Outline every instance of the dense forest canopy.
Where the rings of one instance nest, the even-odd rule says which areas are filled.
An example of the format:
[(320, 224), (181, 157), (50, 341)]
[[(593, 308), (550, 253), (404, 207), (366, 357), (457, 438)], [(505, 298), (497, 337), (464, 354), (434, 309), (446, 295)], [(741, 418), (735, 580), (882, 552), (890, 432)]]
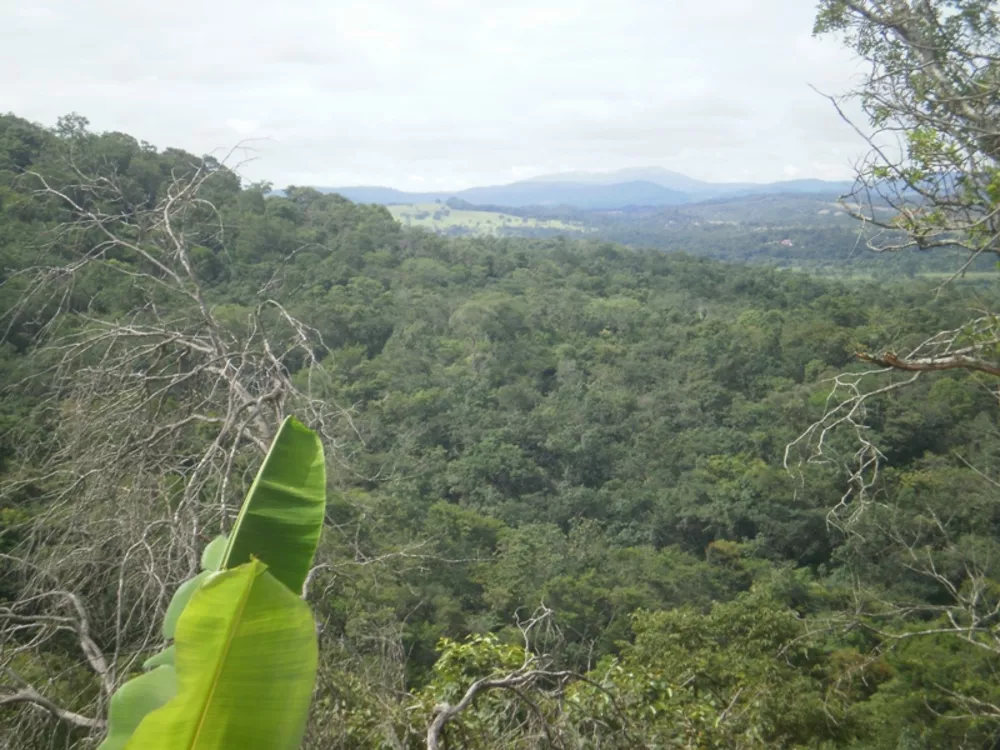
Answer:
[[(866, 423), (889, 463), (878, 480), (884, 503), (847, 536), (828, 522), (850, 474), (850, 436), (829, 436), (841, 458), (784, 468), (786, 447), (823, 414), (832, 376), (860, 368), (854, 352), (917, 345), (929, 328), (957, 327), (990, 287), (967, 284), (935, 298), (930, 281), (842, 285), (799, 274), (578, 239), (446, 238), (400, 227), (385, 210), (299, 187), (271, 199), (215, 161), (151, 147), (120, 133), (92, 134), (81, 117), (66, 118), (50, 130), (9, 115), (0, 118), (0, 248), (4, 269), (2, 589), (4, 737), (9, 747), (83, 746), (99, 729), (71, 717), (100, 717), (105, 677), (79, 649), (80, 624), (66, 601), (44, 601), (44, 590), (67, 587), (87, 612), (87, 637), (122, 665), (109, 678), (121, 680), (154, 645), (148, 638), (166, 602), (137, 577), (154, 571), (172, 585), (186, 576), (184, 557), (157, 528), (171, 513), (228, 402), (201, 395), (178, 372), (196, 372), (198, 331), (201, 298), (217, 331), (251, 369), (255, 341), (281, 342), (278, 363), (295, 390), (287, 408), (306, 405), (323, 426), (335, 466), (321, 571), (308, 594), (322, 626), (322, 665), (308, 747), (418, 746), (434, 703), (452, 699), (476, 678), (520, 663), (527, 645), (561, 668), (589, 677), (557, 700), (548, 685), (534, 685), (536, 714), (510, 694), (491, 695), (453, 725), (452, 741), (466, 747), (537, 746), (856, 747), (991, 747), (998, 731), (987, 709), (998, 701), (995, 652), (948, 636), (904, 637), (937, 626), (971, 590), (993, 607), (997, 531), (992, 478), (1000, 447), (995, 396), (979, 381), (948, 372), (871, 401)], [(179, 206), (194, 178), (200, 203), (174, 219), (192, 269), (176, 288), (151, 271), (165, 200)], [(204, 480), (193, 500), (206, 539), (227, 522), (212, 498), (231, 504), (244, 488), (237, 472), (229, 489)], [(108, 411), (107, 398), (142, 372), (149, 393), (128, 409)], [(252, 439), (240, 433), (226, 449), (230, 470), (246, 465)], [(111, 487), (87, 473), (111, 455), (120, 456)], [(188, 419), (148, 452), (135, 445)], [(157, 349), (142, 350), (144, 337), (158, 331)], [(98, 344), (109, 329), (119, 332), (113, 346)], [(57, 708), (23, 698), (28, 689)], [(153, 376), (173, 378), (158, 392)], [(123, 514), (123, 502), (146, 506)]]

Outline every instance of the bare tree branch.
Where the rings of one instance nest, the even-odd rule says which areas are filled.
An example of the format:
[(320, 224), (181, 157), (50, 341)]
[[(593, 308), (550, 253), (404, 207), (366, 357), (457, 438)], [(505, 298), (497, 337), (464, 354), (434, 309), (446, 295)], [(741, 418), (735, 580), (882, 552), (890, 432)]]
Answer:
[[(106, 725), (103, 720), (94, 719), (59, 707), (32, 688), (24, 688), (6, 695), (0, 694), (0, 706), (7, 705), (13, 705), (21, 703), (32, 705), (47, 712), (59, 720), (80, 728), (95, 730), (103, 730)], [(5, 689), (1, 685), (0, 690)]]
[(493, 690), (510, 690), (518, 693), (521, 688), (534, 686), (543, 681), (551, 681), (561, 685), (578, 677), (573, 671), (520, 670), (505, 676), (478, 680), (471, 685), (457, 704), (453, 705), (442, 703), (435, 707), (435, 716), (427, 731), (426, 744), (427, 750), (439, 750), (442, 733), (447, 723), (469, 708), (480, 694)]

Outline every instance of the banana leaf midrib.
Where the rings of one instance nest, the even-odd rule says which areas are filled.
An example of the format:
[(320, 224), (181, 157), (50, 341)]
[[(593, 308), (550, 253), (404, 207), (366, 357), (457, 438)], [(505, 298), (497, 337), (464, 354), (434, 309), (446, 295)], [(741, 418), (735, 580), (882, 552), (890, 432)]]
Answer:
[(257, 577), (256, 575), (250, 578), (242, 594), (235, 617), (230, 620), (225, 643), (215, 668), (210, 688), (205, 698), (198, 724), (193, 734), (189, 748), (197, 748), (197, 742), (208, 716), (207, 708), (211, 703), (218, 685), (236, 634), (243, 617), (248, 600)]

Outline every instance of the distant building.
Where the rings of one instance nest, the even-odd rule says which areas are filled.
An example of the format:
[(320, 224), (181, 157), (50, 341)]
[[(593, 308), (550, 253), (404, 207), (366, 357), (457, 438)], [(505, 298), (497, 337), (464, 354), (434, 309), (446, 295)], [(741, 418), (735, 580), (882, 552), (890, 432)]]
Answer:
[(788, 247), (794, 247), (794, 242), (790, 239), (784, 239), (779, 243), (783, 246)]

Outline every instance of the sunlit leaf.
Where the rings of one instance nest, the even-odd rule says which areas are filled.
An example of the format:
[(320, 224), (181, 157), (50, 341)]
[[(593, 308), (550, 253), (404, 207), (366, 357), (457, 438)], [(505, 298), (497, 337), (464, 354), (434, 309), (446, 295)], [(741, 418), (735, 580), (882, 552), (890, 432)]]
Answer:
[(212, 571), (206, 570), (181, 584), (175, 593), (170, 602), (162, 624), (162, 635), (165, 640), (173, 639), (177, 622), (190, 599), (201, 583), (211, 575)]
[(323, 448), (318, 435), (290, 416), (283, 423), (259, 472), (245, 500), (223, 558), (222, 568), (229, 569), (255, 558), (266, 563), (271, 574), (296, 594), (300, 593), (314, 557), (322, 526), (325, 509), (325, 465)]
[(307, 604), (269, 573), (264, 563), (257, 560), (215, 575), (195, 592), (179, 620), (175, 634), (177, 693), (166, 705), (146, 717), (127, 746), (130, 750), (297, 750), (304, 732), (317, 664), (316, 628)]

